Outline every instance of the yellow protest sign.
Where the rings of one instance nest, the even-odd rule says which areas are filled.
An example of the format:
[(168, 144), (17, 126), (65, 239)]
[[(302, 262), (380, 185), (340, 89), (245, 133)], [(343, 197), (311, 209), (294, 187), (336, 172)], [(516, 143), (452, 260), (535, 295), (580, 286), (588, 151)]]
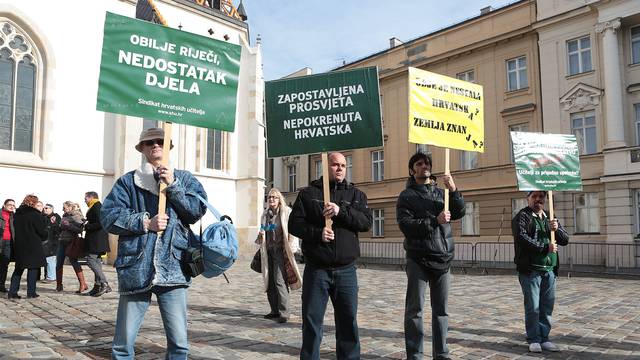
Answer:
[(415, 68), (409, 67), (409, 141), (418, 144), (429, 144), (449, 148), (469, 151), (484, 152), (483, 88), (479, 85)]

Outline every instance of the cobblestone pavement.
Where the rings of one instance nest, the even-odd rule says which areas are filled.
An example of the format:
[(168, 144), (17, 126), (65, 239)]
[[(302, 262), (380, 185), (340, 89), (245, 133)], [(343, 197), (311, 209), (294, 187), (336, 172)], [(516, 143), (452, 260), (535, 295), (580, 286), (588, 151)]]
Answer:
[[(552, 338), (562, 349), (561, 353), (528, 354), (525, 343), (521, 292), (515, 275), (471, 275), (455, 274), (450, 293), (450, 322), (449, 343), (453, 359), (640, 359), (640, 282), (636, 280), (590, 278), (561, 278), (558, 283)], [(228, 274), (231, 283), (227, 284), (223, 278), (206, 279), (197, 278), (189, 292), (189, 335), (191, 359), (292, 359), (297, 357), (301, 343), (300, 292), (295, 290), (291, 295), (292, 314), (289, 323), (281, 324), (261, 318), (269, 309), (259, 276), (250, 270), (247, 261), (239, 261)], [(66, 290), (62, 293), (54, 292), (55, 284), (38, 283), (39, 299), (0, 300), (0, 359), (30, 358), (101, 359), (109, 358), (118, 297), (116, 291), (99, 298), (79, 296), (73, 293), (78, 283), (67, 265), (64, 281)], [(404, 357), (403, 328), (402, 324), (406, 279), (403, 272), (389, 269), (359, 269), (359, 323), (363, 359), (400, 359)], [(158, 309), (154, 303), (147, 314), (136, 345), (137, 359), (164, 359), (165, 337)], [(325, 335), (322, 345), (322, 359), (334, 359), (335, 342), (332, 309), (329, 305), (325, 321)], [(112, 286), (117, 284), (114, 269), (106, 265), (106, 272)], [(430, 328), (430, 310), (425, 316), (426, 330)], [(429, 333), (424, 351), (430, 352)], [(85, 269), (86, 278), (91, 278), (89, 270)], [(24, 281), (20, 293), (25, 296)]]

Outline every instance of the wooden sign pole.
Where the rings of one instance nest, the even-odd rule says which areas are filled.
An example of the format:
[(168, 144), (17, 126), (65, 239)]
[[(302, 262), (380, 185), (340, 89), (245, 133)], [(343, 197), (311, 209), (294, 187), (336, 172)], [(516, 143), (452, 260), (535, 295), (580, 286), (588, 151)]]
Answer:
[[(163, 127), (164, 131), (164, 136), (163, 155), (161, 164), (168, 168), (170, 156), (171, 143), (172, 127), (172, 122), (165, 122)], [(166, 213), (166, 189), (167, 185), (161, 181), (160, 184), (159, 193), (158, 214), (162, 214)], [(162, 231), (158, 233), (158, 237), (162, 237)]]
[[(324, 152), (323, 151), (322, 156), (323, 190), (323, 198), (325, 204), (330, 202), (329, 173), (328, 153)], [(332, 221), (330, 216), (325, 218), (325, 227), (331, 229), (332, 227)]]
[[(549, 209), (550, 221), (554, 219), (554, 214), (553, 195), (553, 191), (548, 191), (549, 203)], [(555, 233), (555, 231), (551, 231), (550, 234), (550, 240), (551, 244), (556, 244)]]
[[(445, 148), (445, 175), (450, 175), (450, 150), (449, 148)], [(448, 211), (449, 209), (449, 190), (445, 185), (444, 190), (444, 211)]]

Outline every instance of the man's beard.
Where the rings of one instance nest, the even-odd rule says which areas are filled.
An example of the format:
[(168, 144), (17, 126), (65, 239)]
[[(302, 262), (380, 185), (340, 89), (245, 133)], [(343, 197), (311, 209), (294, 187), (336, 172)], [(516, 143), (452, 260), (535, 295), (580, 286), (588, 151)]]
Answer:
[(425, 175), (424, 173), (422, 174), (416, 173), (414, 176), (416, 180), (424, 180), (428, 179), (431, 175), (431, 173), (430, 172)]

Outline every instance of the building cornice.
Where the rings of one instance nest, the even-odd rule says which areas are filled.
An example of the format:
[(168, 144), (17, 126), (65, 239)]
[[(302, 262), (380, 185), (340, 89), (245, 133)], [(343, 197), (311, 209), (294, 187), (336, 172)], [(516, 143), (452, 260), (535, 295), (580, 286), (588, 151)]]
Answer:
[(564, 23), (568, 20), (582, 15), (589, 14), (593, 12), (593, 8), (589, 5), (585, 5), (585, 6), (552, 16), (552, 17), (537, 21), (531, 26), (536, 30), (546, 27), (555, 25), (558, 23)]
[[(405, 64), (400, 64), (394, 68), (383, 69), (379, 71), (379, 75), (380, 79), (393, 77), (407, 72), (409, 66), (418, 68), (436, 64), (440, 62), (444, 62), (456, 57), (484, 50), (488, 48), (494, 47), (504, 43), (524, 38), (529, 35), (535, 34), (530, 26), (529, 27), (521, 29), (505, 34), (501, 34), (491, 38), (486, 39), (481, 42), (475, 43), (459, 48), (450, 50), (430, 57), (424, 57), (412, 60)], [(352, 67), (356, 68), (357, 66)]]
[(525, 112), (530, 112), (534, 111), (536, 107), (536, 103), (527, 103), (529, 104), (520, 105), (508, 108), (505, 109), (501, 111), (501, 115), (505, 116), (517, 114)]

